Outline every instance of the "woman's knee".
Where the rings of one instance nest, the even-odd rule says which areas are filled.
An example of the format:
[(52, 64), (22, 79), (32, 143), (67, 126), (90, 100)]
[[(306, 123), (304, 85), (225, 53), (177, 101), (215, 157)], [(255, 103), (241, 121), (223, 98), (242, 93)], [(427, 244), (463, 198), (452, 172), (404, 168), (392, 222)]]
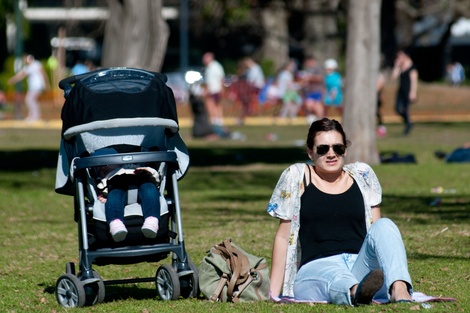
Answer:
[(381, 227), (388, 227), (395, 226), (395, 224), (391, 219), (384, 217), (381, 218), (375, 221), (372, 225), (377, 225)]
[(312, 262), (316, 265), (314, 269), (308, 267), (309, 264), (299, 270), (294, 285), (294, 290), (295, 298), (299, 300), (324, 301), (332, 302), (338, 304), (349, 304), (349, 291), (352, 286), (358, 283), (358, 281), (354, 275), (348, 270), (341, 266), (338, 266), (333, 263), (327, 264), (316, 264)]
[(387, 218), (380, 218), (372, 224), (371, 231), (377, 231), (382, 234), (386, 234), (392, 232), (398, 232), (399, 234), (399, 230), (397, 226), (391, 219)]
[(329, 283), (321, 277), (304, 277), (300, 278), (297, 278), (294, 283), (294, 291), (295, 299), (299, 300), (316, 301), (329, 301), (329, 293), (328, 289)]

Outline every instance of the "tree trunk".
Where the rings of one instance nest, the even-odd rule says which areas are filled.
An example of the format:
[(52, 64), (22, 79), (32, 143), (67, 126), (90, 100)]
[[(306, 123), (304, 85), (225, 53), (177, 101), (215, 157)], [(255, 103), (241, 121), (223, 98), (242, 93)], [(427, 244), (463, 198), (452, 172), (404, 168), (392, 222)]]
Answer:
[(153, 71), (160, 71), (165, 56), (169, 33), (169, 28), (162, 15), (162, 0), (108, 0), (108, 4), (110, 15), (106, 27), (104, 39), (103, 55), (101, 63), (103, 67), (129, 67), (140, 68)]
[(304, 0), (304, 8), (306, 15), (304, 26), (305, 39), (303, 43), (305, 55), (314, 55), (317, 60), (322, 62), (329, 58), (339, 59), (340, 55), (340, 39), (338, 35), (337, 16), (337, 11), (339, 3), (339, 0)]
[(347, 162), (361, 161), (371, 164), (378, 164), (380, 160), (376, 146), (376, 125), (377, 95), (376, 88), (380, 59), (380, 12), (381, 0), (355, 0), (349, 2), (348, 13), (348, 28), (346, 66), (345, 97), (343, 123), (347, 134), (352, 143), (348, 151)]
[(261, 50), (262, 60), (270, 60), (273, 64), (274, 70), (276, 71), (282, 67), (289, 59), (288, 43), (289, 33), (288, 35), (287, 16), (285, 7), (282, 1), (274, 1), (267, 7), (262, 9), (261, 16), (261, 20), (265, 34)]

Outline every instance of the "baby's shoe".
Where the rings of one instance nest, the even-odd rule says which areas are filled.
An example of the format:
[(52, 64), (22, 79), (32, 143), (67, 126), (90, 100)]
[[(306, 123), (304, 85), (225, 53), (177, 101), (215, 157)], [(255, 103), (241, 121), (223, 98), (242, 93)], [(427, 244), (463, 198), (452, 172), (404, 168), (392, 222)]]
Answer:
[(117, 242), (123, 241), (126, 237), (128, 232), (124, 224), (121, 220), (117, 219), (115, 219), (109, 224), (110, 230), (111, 235), (114, 241)]
[(159, 220), (155, 217), (151, 216), (146, 218), (143, 225), (141, 229), (144, 236), (148, 238), (153, 238), (151, 239), (156, 238), (159, 227)]

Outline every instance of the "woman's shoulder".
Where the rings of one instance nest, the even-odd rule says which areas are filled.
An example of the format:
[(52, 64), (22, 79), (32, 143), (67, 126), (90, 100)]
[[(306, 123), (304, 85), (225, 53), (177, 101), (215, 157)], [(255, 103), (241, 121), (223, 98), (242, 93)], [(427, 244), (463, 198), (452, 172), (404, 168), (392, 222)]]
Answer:
[(308, 165), (305, 163), (295, 163), (290, 165), (284, 170), (287, 171), (292, 171), (303, 172), (305, 168)]
[(344, 168), (346, 171), (351, 172), (354, 174), (364, 172), (368, 172), (373, 171), (372, 167), (368, 164), (363, 162), (353, 162), (355, 163), (350, 163), (345, 165)]
[(292, 176), (302, 175), (304, 172), (306, 165), (305, 163), (295, 163), (288, 166), (288, 167), (283, 170), (283, 175), (287, 175)]

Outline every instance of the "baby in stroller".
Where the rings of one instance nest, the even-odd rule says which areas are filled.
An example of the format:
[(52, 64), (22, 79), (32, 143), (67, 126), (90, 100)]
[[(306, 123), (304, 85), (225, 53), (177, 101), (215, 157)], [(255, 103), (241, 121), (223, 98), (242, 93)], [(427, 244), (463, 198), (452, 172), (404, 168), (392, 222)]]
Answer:
[[(106, 221), (109, 226), (111, 236), (116, 243), (125, 240), (128, 232), (124, 222), (124, 210), (127, 203), (127, 197), (129, 186), (135, 186), (138, 191), (138, 196), (141, 205), (144, 223), (141, 229), (144, 236), (152, 239), (156, 237), (158, 232), (160, 215), (160, 194), (157, 185), (160, 181), (160, 176), (156, 169), (149, 166), (141, 166), (138, 164), (127, 164), (122, 166), (112, 165), (96, 167), (95, 169), (99, 183), (97, 184), (98, 192), (98, 200), (105, 204)], [(117, 154), (118, 152), (113, 146), (96, 150), (92, 155), (104, 155)]]

